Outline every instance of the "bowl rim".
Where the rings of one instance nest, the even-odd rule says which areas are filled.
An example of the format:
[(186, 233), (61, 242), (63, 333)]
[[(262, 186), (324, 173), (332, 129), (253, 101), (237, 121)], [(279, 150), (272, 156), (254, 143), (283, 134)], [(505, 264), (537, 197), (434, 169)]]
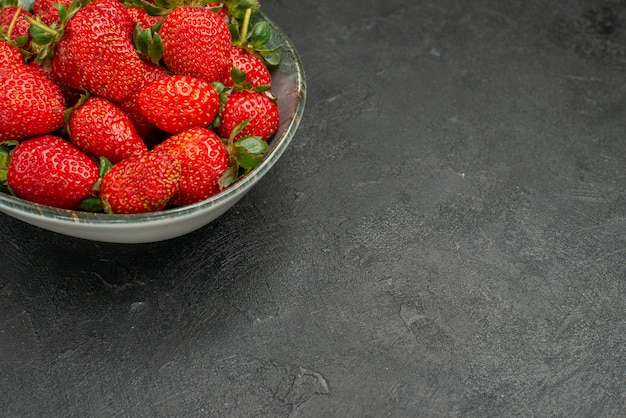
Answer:
[(0, 193), (0, 211), (10, 214), (20, 212), (26, 216), (41, 219), (52, 219), (57, 222), (74, 224), (78, 223), (103, 226), (117, 224), (157, 223), (197, 213), (205, 209), (226, 204), (234, 199), (239, 199), (243, 193), (268, 172), (283, 153), (293, 138), (304, 113), (307, 89), (305, 75), (301, 59), (293, 43), (277, 24), (261, 10), (257, 17), (267, 21), (283, 45), (283, 50), (290, 54), (296, 69), (294, 73), (296, 84), (296, 101), (293, 114), (289, 115), (289, 119), (284, 126), (281, 137), (274, 143), (270, 142), (270, 146), (262, 162), (245, 176), (221, 192), (202, 201), (189, 205), (165, 209), (160, 211), (137, 214), (109, 214), (63, 209), (57, 208), (28, 201), (6, 193)]

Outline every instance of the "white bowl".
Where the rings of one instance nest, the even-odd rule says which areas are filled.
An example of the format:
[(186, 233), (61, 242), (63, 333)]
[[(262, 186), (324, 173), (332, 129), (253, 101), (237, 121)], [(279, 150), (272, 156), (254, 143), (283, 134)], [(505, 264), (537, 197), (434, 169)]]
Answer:
[(280, 125), (274, 137), (269, 144), (269, 148), (262, 163), (254, 169), (246, 176), (222, 192), (208, 199), (193, 205), (144, 214), (126, 215), (115, 215), (65, 210), (29, 202), (7, 194), (0, 193), (0, 211), (24, 222), (52, 231), (70, 236), (97, 241), (119, 243), (142, 243), (159, 241), (176, 237), (193, 231), (209, 223), (224, 213), (236, 203), (267, 173), (280, 157), (293, 138), (301, 119), (304, 110), (306, 98), (306, 82), (301, 60), (293, 44), (277, 25), (263, 13), (259, 13), (259, 18), (268, 22), (273, 30), (273, 42), (279, 42), (283, 44), (281, 51), (282, 57), (279, 65), (272, 73), (272, 92), (277, 97), (281, 118)]

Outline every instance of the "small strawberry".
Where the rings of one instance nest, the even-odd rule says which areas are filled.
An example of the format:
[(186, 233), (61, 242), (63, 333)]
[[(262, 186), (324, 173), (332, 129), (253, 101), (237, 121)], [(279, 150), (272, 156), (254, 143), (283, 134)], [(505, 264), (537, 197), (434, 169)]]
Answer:
[(172, 10), (165, 18), (159, 31), (163, 46), (163, 60), (167, 68), (175, 74), (187, 75), (204, 79), (209, 82), (221, 80), (227, 71), (228, 59), (228, 54), (231, 44), (231, 36), (229, 28), (219, 15), (207, 8), (185, 7), (179, 7)]
[(61, 91), (58, 86), (46, 77), (40, 71), (23, 64), (6, 67), (0, 67), (0, 140), (14, 139), (21, 140), (31, 137), (50, 133), (62, 127), (64, 123), (65, 101)]
[(110, 213), (144, 213), (162, 210), (174, 195), (178, 192), (181, 173), (181, 164), (165, 152), (153, 152), (149, 151), (126, 159), (114, 165), (103, 177), (100, 192), (100, 196), (105, 212)]
[(147, 151), (146, 145), (136, 131), (129, 117), (117, 106), (108, 100), (98, 97), (89, 97), (71, 113), (69, 121), (69, 130), (71, 142), (84, 152), (97, 158), (104, 157), (114, 164), (133, 155)]
[(91, 159), (68, 142), (60, 137), (51, 135), (45, 135), (26, 140), (19, 144), (12, 152), (7, 173), (7, 183), (15, 195), (29, 201), (64, 209), (74, 210), (79, 209), (81, 201), (90, 195), (92, 187), (99, 177), (98, 165)]
[(32, 7), (34, 15), (40, 18), (43, 23), (47, 25), (51, 25), (54, 23), (60, 23), (59, 10), (53, 5), (60, 4), (68, 8), (72, 2), (72, 0), (34, 0)]
[(143, 82), (146, 65), (141, 59), (134, 47), (132, 39), (133, 22), (124, 6), (117, 0), (95, 0), (77, 11), (69, 19), (59, 40), (54, 49), (54, 55), (52, 59), (52, 70), (56, 77), (75, 89), (87, 91), (115, 102), (122, 101), (132, 94)]
[[(242, 47), (234, 46), (230, 48), (229, 57), (228, 68), (244, 73), (245, 78), (244, 82), (248, 83), (251, 88), (263, 86), (270, 86), (272, 81), (270, 73), (263, 61), (256, 55)], [(221, 81), (224, 86), (229, 87), (234, 87), (236, 83), (232, 78), (231, 71), (228, 71)]]
[(158, 152), (165, 151), (181, 163), (182, 169), (179, 192), (169, 203), (182, 206), (198, 202), (220, 192), (219, 178), (223, 175), (229, 165), (229, 155), (220, 138), (212, 131), (204, 128), (194, 127), (168, 138), (153, 149)]
[(219, 110), (220, 104), (219, 95), (209, 82), (199, 78), (181, 75), (175, 75), (168, 77), (160, 78), (147, 84), (139, 90), (137, 100), (138, 108), (145, 117), (163, 131), (174, 134), (191, 127), (206, 127), (212, 123)]
[(259, 137), (266, 142), (272, 137), (278, 128), (279, 124), (279, 110), (275, 101), (266, 95), (261, 93), (249, 91), (242, 91), (240, 92), (234, 92), (229, 95), (221, 113), (221, 123), (217, 129), (218, 134), (222, 137), (226, 138), (230, 137), (234, 129), (242, 122), (249, 120), (248, 124), (233, 138), (234, 142), (244, 137), (255, 136)]

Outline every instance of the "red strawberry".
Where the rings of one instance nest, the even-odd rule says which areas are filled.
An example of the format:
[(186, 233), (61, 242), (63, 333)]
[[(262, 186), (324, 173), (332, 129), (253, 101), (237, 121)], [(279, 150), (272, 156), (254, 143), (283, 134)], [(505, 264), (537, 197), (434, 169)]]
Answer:
[(219, 16), (208, 8), (180, 7), (171, 11), (164, 20), (159, 32), (161, 38), (163, 42), (163, 60), (168, 69), (176, 74), (188, 75), (204, 79), (209, 82), (221, 80), (227, 71), (228, 54), (231, 44), (231, 35), (227, 25)]
[(6, 67), (14, 65), (24, 65), (24, 58), (20, 51), (17, 47), (10, 44), (4, 40), (0, 39), (0, 67)]
[(66, 107), (70, 107), (74, 105), (80, 98), (81, 92), (69, 86), (63, 82), (57, 79), (49, 66), (45, 66), (41, 65), (34, 61), (32, 61), (27, 65), (39, 72), (54, 83), (59, 87), (61, 91), (65, 101)]
[[(251, 87), (267, 86), (271, 85), (272, 80), (269, 70), (258, 56), (241, 47), (233, 46), (229, 52), (229, 56), (228, 69), (235, 68), (241, 71), (245, 72), (245, 81), (251, 85)], [(235, 84), (231, 76), (230, 71), (227, 71), (226, 76), (220, 81), (227, 87), (233, 87)]]
[(68, 8), (72, 1), (73, 0), (34, 0), (32, 8), (33, 10), (33, 14), (41, 19), (41, 21), (47, 25), (51, 25), (56, 22), (59, 23), (60, 21), (58, 9), (53, 4), (61, 4), (67, 8)]
[(37, 70), (25, 65), (14, 65), (10, 67), (0, 67), (0, 140), (21, 140), (26, 138), (50, 133), (62, 127), (64, 123), (65, 102), (59, 87)]
[(99, 170), (97, 164), (91, 159), (62, 138), (51, 135), (45, 135), (26, 140), (18, 145), (12, 153), (8, 168), (7, 177), (8, 185), (18, 197), (37, 203), (64, 209), (78, 210), (81, 201), (90, 195), (92, 187), (99, 177)]
[(216, 194), (221, 190), (218, 181), (229, 165), (229, 155), (219, 137), (212, 131), (204, 128), (194, 127), (170, 137), (155, 147), (154, 151), (165, 151), (181, 163), (182, 169), (179, 193), (169, 202), (176, 205), (183, 206), (198, 202)]
[(180, 132), (190, 127), (204, 127), (210, 125), (219, 111), (220, 103), (219, 95), (209, 82), (198, 78), (181, 75), (176, 75), (168, 77), (161, 78), (151, 82), (142, 87), (138, 93), (137, 104), (140, 111), (145, 117), (163, 131), (173, 134)]
[(181, 164), (165, 152), (147, 152), (130, 157), (114, 165), (103, 177), (100, 192), (100, 196), (106, 213), (142, 213), (158, 211), (164, 208), (169, 201), (178, 191), (181, 172)]
[(69, 122), (70, 138), (73, 144), (84, 152), (95, 157), (104, 157), (114, 164), (133, 155), (147, 151), (147, 146), (139, 136), (129, 117), (117, 106), (108, 100), (97, 97), (90, 97), (72, 113)]
[(234, 141), (250, 136), (257, 136), (266, 141), (272, 137), (278, 128), (279, 124), (279, 110), (274, 100), (264, 94), (248, 91), (230, 93), (221, 113), (221, 125), (216, 129), (221, 137), (228, 138), (237, 125), (249, 119), (249, 123), (235, 136)]
[[(23, 17), (26, 16), (32, 17), (32, 14), (22, 7), (12, 6), (8, 6), (0, 9), (0, 27), (4, 27), (3, 35), (7, 35), (8, 39), (15, 40), (16, 38), (24, 36), (29, 37), (29, 31), (30, 23)], [(18, 16), (12, 29), (10, 26), (17, 12)], [(11, 28), (11, 34), (7, 33)]]
[(84, 90), (112, 101), (121, 101), (125, 99), (142, 84), (147, 67), (136, 52), (132, 40), (133, 22), (123, 5), (117, 0), (96, 0), (76, 12), (68, 21), (62, 37), (56, 46), (52, 62), (52, 70), (56, 77), (75, 89)]
[[(146, 118), (140, 111), (137, 101), (139, 92), (141, 88), (139, 88), (123, 101), (118, 103), (120, 107), (129, 117), (135, 126), (138, 133), (144, 140), (148, 138), (156, 126)], [(159, 65), (148, 62), (146, 64), (146, 72), (144, 75), (144, 80), (142, 86), (152, 81), (170, 76), (166, 69)]]

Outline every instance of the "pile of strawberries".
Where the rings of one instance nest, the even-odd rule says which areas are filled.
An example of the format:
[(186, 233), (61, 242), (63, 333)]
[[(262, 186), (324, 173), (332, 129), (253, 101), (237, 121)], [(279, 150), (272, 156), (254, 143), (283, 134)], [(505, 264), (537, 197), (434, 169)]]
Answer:
[(30, 10), (10, 0), (1, 0), (0, 19), (0, 190), (30, 201), (63, 209), (113, 213), (146, 213), (199, 202), (223, 190), (260, 163), (279, 124), (279, 113), (275, 97), (271, 93), (271, 68), (280, 62), (279, 46), (268, 47), (272, 30), (264, 19), (254, 19), (260, 8), (257, 0), (231, 0), (218, 3), (204, 3), (200, 0), (35, 0)]

